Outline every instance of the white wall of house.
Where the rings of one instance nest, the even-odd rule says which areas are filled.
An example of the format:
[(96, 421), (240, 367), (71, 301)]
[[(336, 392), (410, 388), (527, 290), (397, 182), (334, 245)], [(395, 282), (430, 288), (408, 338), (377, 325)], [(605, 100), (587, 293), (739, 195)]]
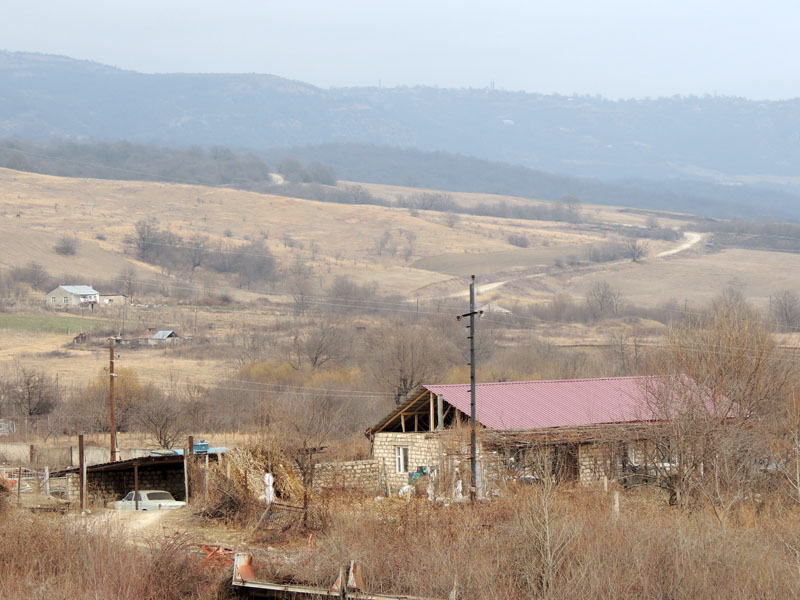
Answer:
[(53, 307), (76, 307), (86, 303), (97, 303), (99, 300), (99, 294), (93, 294), (81, 295), (71, 293), (61, 288), (60, 287), (47, 295), (47, 305)]

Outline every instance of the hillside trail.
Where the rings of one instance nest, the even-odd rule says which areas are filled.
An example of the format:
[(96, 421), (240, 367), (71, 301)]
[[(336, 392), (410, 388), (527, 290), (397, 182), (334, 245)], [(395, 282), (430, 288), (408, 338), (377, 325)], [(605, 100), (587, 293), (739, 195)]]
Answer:
[[(653, 258), (663, 258), (683, 252), (691, 248), (701, 241), (703, 237), (701, 233), (685, 231), (684, 234), (684, 242), (673, 248), (659, 253), (653, 256)], [(482, 294), (499, 288), (509, 283), (542, 277), (549, 274), (542, 272), (490, 283), (475, 287), (476, 294)], [(469, 297), (469, 291), (461, 291), (445, 296), (448, 298)], [(629, 262), (628, 260), (622, 260), (602, 264), (604, 269), (610, 266), (625, 264)]]
[(689, 249), (702, 240), (702, 234), (697, 232), (687, 232), (684, 233), (685, 242), (674, 248), (659, 253), (655, 255), (655, 258), (662, 258), (668, 256), (674, 255)]

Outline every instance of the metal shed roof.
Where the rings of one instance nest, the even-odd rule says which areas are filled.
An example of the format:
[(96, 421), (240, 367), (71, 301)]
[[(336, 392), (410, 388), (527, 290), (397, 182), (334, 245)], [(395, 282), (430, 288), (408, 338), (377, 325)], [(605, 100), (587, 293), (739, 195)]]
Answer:
[(86, 285), (62, 285), (58, 287), (64, 290), (69, 293), (79, 295), (98, 295), (99, 293), (90, 286)]
[(155, 333), (151, 338), (157, 340), (162, 340), (167, 339), (171, 337), (177, 337), (177, 334), (172, 330), (163, 330)]
[[(648, 409), (646, 400), (648, 383), (652, 388), (654, 377), (619, 377), (613, 378), (480, 383), (476, 385), (476, 419), (485, 427), (498, 430), (522, 430), (546, 428), (646, 421), (653, 419), (652, 411)], [(426, 389), (438, 395), (442, 395), (444, 400), (466, 414), (470, 414), (470, 384), (457, 384), (453, 385), (424, 385)]]

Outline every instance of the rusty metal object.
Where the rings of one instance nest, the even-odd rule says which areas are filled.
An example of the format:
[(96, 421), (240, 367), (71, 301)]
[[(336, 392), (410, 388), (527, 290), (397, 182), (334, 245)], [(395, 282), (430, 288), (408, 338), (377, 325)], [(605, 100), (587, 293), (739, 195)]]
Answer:
[(203, 559), (202, 563), (205, 565), (209, 564), (220, 565), (233, 565), (234, 563), (233, 555), (236, 554), (234, 550), (220, 546), (211, 546), (200, 544), (199, 546), (206, 555)]

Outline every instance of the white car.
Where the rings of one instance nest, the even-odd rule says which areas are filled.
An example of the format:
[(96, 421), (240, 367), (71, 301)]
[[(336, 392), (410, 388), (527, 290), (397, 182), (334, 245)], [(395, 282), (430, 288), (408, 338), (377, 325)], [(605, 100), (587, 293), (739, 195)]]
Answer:
[[(173, 496), (169, 492), (161, 490), (139, 490), (138, 510), (144, 511), (151, 510), (167, 510), (181, 508), (187, 504), (183, 501), (176, 501)], [(136, 504), (133, 491), (131, 491), (121, 500), (114, 503), (115, 510), (136, 510)]]

